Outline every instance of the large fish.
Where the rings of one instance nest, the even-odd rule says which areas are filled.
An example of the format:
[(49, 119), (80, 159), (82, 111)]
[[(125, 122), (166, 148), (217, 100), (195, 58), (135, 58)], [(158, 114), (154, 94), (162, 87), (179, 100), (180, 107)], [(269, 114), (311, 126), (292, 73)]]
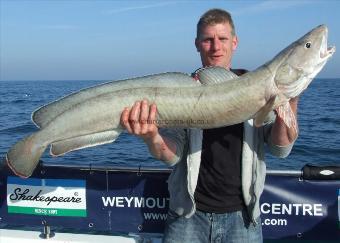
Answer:
[(197, 83), (188, 75), (180, 73), (165, 73), (105, 84), (100, 86), (85, 89), (44, 106), (33, 113), (32, 118), (40, 130), (18, 142), (8, 151), (6, 158), (8, 165), (18, 176), (29, 177), (35, 169), (42, 154), (49, 145), (51, 145), (51, 154), (57, 156), (73, 150), (113, 142), (119, 135), (123, 129), (120, 124), (120, 116), (124, 107), (132, 106), (134, 102), (145, 98), (156, 104), (158, 113), (156, 123), (161, 127), (208, 128), (213, 128), (235, 124), (253, 118), (257, 126), (261, 125), (269, 112), (276, 109), (288, 126), (295, 126), (293, 114), (288, 103), (290, 99), (297, 96), (303, 91), (322, 68), (335, 51), (335, 47), (327, 48), (327, 41), (328, 31), (325, 24), (317, 27), (287, 47), (270, 61), (255, 70), (240, 77), (233, 77), (226, 69), (215, 67), (207, 68), (198, 72), (198, 77), (204, 85)]

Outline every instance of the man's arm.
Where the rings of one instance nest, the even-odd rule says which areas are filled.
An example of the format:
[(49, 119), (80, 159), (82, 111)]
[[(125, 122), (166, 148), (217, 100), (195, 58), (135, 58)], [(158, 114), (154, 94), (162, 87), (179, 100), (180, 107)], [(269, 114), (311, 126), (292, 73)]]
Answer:
[(165, 162), (172, 163), (179, 157), (176, 153), (178, 149), (176, 143), (170, 139), (160, 134), (158, 128), (155, 123), (156, 118), (157, 108), (155, 104), (151, 104), (150, 107), (146, 99), (140, 102), (136, 102), (131, 109), (125, 108), (121, 116), (121, 123), (126, 129), (130, 133), (138, 136), (142, 138), (147, 145), (151, 154), (157, 159), (161, 160)]

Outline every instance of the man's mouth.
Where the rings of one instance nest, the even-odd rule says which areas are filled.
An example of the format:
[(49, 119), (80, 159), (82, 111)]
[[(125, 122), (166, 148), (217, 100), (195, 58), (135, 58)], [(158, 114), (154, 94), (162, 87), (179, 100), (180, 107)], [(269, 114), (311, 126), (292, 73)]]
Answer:
[(218, 59), (224, 56), (222, 55), (214, 55), (210, 57), (213, 59)]

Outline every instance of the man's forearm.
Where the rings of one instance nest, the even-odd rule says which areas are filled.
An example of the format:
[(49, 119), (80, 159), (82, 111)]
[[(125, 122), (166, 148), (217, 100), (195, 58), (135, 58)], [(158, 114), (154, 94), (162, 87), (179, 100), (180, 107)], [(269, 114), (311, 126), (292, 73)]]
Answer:
[(173, 162), (177, 155), (176, 154), (176, 144), (171, 140), (165, 137), (163, 137), (159, 134), (158, 133), (155, 137), (151, 138), (144, 139), (144, 140), (148, 147), (150, 152), (155, 158), (169, 163)]

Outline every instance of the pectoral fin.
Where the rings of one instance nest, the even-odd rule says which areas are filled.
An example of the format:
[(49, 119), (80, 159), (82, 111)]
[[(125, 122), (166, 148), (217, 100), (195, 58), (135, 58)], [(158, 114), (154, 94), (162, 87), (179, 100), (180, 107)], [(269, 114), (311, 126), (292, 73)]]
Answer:
[(284, 122), (288, 128), (292, 128), (293, 127), (297, 132), (297, 124), (295, 115), (290, 106), (289, 102), (288, 102), (283, 105), (278, 107), (276, 110), (278, 115)]
[(275, 102), (277, 97), (278, 96), (274, 96), (270, 98), (264, 107), (261, 108), (257, 113), (254, 120), (256, 128), (257, 127), (259, 127), (263, 125), (267, 119), (268, 116), (271, 111), (273, 111)]
[(54, 156), (59, 156), (71, 151), (77, 150), (89, 147), (91, 147), (103, 144), (111, 143), (117, 139), (121, 132), (121, 130), (111, 130), (107, 131), (91, 134), (81, 136), (68, 139), (59, 141), (54, 143), (51, 145), (50, 154)]

